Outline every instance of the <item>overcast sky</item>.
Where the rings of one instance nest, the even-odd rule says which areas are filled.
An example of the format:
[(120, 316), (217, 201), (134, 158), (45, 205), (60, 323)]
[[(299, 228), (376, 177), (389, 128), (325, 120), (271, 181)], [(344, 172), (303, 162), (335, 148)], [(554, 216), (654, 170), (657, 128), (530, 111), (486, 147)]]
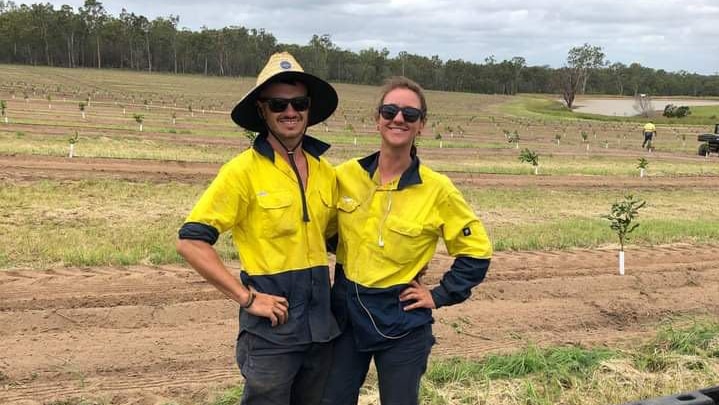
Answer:
[[(280, 43), (307, 44), (313, 34), (329, 34), (336, 45), (356, 52), (370, 47), (389, 49), (391, 58), (401, 51), (430, 57), (437, 54), (442, 60), (457, 59), (481, 63), (492, 54), (497, 61), (523, 56), (529, 65), (563, 66), (569, 48), (586, 43), (602, 47), (608, 60), (628, 64), (638, 62), (644, 66), (671, 71), (682, 70), (704, 74), (719, 74), (719, 0), (713, 0), (367, 0), (247, 0), (231, 1), (209, 0), (198, 1), (178, 0), (106, 0), (101, 2), (108, 12), (117, 18), (122, 8), (152, 19), (159, 16), (180, 15), (179, 26), (197, 30), (201, 27), (218, 28), (234, 25), (265, 30), (274, 35)], [(69, 1), (49, 1), (58, 8), (63, 4), (80, 7), (84, 0)]]

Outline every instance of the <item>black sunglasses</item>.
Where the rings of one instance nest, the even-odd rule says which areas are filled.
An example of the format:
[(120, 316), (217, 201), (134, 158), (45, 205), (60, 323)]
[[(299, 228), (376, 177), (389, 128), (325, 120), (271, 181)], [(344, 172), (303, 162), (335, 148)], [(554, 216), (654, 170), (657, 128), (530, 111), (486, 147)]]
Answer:
[(413, 123), (415, 122), (424, 116), (424, 114), (422, 110), (412, 107), (403, 107), (401, 108), (395, 104), (384, 104), (379, 107), (379, 112), (383, 118), (387, 120), (393, 120), (401, 110), (403, 118), (406, 122)]
[(305, 111), (309, 108), (310, 104), (310, 97), (306, 96), (299, 96), (301, 97), (290, 98), (292, 99), (282, 98), (260, 98), (259, 101), (267, 104), (270, 110), (275, 113), (279, 113), (285, 111), (288, 105), (291, 104), (294, 110), (300, 112)]

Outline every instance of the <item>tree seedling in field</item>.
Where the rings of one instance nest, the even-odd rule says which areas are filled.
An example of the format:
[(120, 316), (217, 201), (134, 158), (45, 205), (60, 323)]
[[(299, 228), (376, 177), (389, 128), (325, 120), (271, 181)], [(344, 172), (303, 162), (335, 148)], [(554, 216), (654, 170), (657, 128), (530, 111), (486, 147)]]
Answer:
[(176, 125), (176, 120), (177, 116), (175, 111), (174, 110), (171, 114), (172, 122), (173, 125)]
[(435, 139), (438, 140), (439, 140), (439, 147), (440, 149), (443, 148), (442, 134), (438, 132), (435, 136)]
[(555, 138), (557, 145), (560, 145), (560, 143), (562, 136), (559, 132), (555, 133)]
[(634, 231), (639, 225), (639, 223), (633, 223), (634, 219), (638, 216), (639, 210), (646, 205), (646, 201), (636, 199), (630, 194), (625, 196), (623, 201), (616, 202), (612, 204), (611, 210), (610, 214), (601, 216), (610, 221), (610, 228), (616, 232), (620, 243), (619, 262), (619, 274), (624, 276), (624, 247), (630, 233)]
[(253, 131), (245, 129), (243, 133), (243, 134), (248, 140), (250, 144), (250, 147), (252, 147), (257, 136), (257, 133)]
[(3, 120), (7, 125), (8, 122), (8, 118), (6, 114), (7, 104), (5, 100), (0, 100), (0, 115), (2, 116)]
[(75, 144), (78, 143), (79, 139), (79, 134), (76, 130), (74, 135), (68, 139), (69, 145), (69, 158), (73, 158), (74, 156), (74, 152)]
[(518, 149), (519, 147), (520, 136), (517, 130), (515, 130), (511, 133), (505, 133), (505, 136), (507, 136), (507, 140), (510, 144), (514, 143), (515, 144), (515, 148)]
[(83, 119), (87, 118), (86, 117), (85, 110), (86, 105), (85, 102), (80, 101), (78, 105), (80, 111)]
[(192, 105), (188, 105), (188, 110), (190, 113), (192, 118), (193, 116), (194, 118), (194, 113)]
[(48, 104), (48, 108), (51, 109), (52, 107), (52, 97), (49, 93), (46, 98), (47, 98)]
[(638, 161), (637, 168), (640, 169), (640, 178), (644, 177), (645, 172), (648, 167), (649, 163), (648, 160), (643, 157), (642, 157), (638, 159)]
[(582, 139), (583, 143), (585, 143), (587, 152), (589, 151), (589, 147), (588, 134), (586, 131), (581, 131), (580, 135)]
[(534, 174), (536, 175), (538, 174), (539, 160), (539, 155), (535, 152), (527, 148), (526, 148), (521, 151), (519, 158), (521, 162), (529, 163), (533, 166), (534, 170)]
[(135, 120), (139, 125), (139, 131), (141, 132), (143, 131), (143, 127), (144, 117), (142, 114), (134, 114), (133, 116)]

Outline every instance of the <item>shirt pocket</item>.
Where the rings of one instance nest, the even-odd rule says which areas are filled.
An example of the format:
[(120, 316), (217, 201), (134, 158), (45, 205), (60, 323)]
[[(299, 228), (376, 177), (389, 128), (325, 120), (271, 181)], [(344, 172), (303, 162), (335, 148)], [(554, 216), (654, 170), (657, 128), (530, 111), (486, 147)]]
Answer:
[(424, 251), (427, 240), (422, 236), (423, 232), (423, 225), (418, 223), (394, 216), (389, 216), (386, 222), (385, 243), (384, 250), (386, 258), (400, 264), (406, 264), (411, 262), (421, 256)]
[(337, 208), (340, 213), (351, 213), (355, 211), (359, 205), (357, 201), (351, 197), (345, 196), (338, 199)]
[(295, 206), (292, 194), (288, 192), (273, 192), (260, 195), (257, 198), (261, 218), (262, 234), (271, 237), (280, 237), (294, 234), (298, 231), (299, 212), (295, 212), (294, 206)]
[[(321, 228), (328, 236), (336, 233), (336, 210), (331, 190), (320, 189), (316, 191), (316, 198), (313, 198), (313, 206), (311, 207), (313, 215), (321, 226)], [(334, 223), (330, 223), (331, 220)]]

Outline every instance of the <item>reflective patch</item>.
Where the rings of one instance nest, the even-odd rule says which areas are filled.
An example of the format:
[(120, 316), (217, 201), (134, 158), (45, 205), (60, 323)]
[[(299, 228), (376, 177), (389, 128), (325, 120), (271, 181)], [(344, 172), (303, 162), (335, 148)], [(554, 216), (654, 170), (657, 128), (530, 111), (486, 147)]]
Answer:
[(291, 63), (288, 61), (282, 61), (280, 64), (280, 66), (281, 68), (286, 70), (291, 68)]
[(468, 227), (464, 227), (466, 228), (463, 228), (462, 232), (464, 236), (470, 236), (471, 234), (471, 229)]

